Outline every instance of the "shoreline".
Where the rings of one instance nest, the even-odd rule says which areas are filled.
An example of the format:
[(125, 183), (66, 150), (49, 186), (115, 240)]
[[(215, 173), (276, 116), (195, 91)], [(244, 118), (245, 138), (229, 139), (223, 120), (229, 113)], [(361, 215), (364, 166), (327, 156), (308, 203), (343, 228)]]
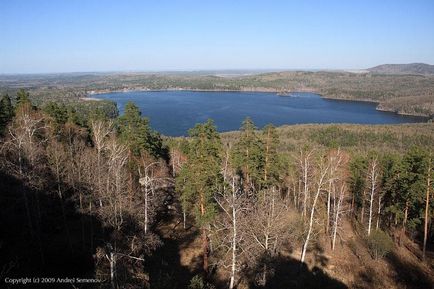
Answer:
[[(80, 100), (87, 101), (102, 101), (103, 99), (92, 97), (97, 95), (115, 93), (140, 92), (153, 92), (176, 91), (208, 92), (247, 92), (270, 93), (278, 93), (281, 91), (273, 88), (263, 88), (251, 89), (247, 88), (243, 89), (203, 89), (181, 88), (152, 89), (144, 87), (137, 87), (139, 88), (108, 90), (101, 90), (86, 92), (86, 97), (79, 98)], [(358, 99), (338, 98), (327, 96), (319, 92), (314, 89), (304, 89), (300, 90), (288, 91), (288, 93), (296, 93), (298, 92), (318, 94), (321, 98), (329, 100), (337, 100), (357, 102), (365, 102), (375, 104), (377, 111), (393, 113), (398, 115), (415, 117), (422, 118), (427, 122), (430, 120), (430, 116), (426, 115), (412, 113), (408, 113), (396, 111), (392, 109), (383, 108), (381, 102), (376, 101), (367, 99)]]

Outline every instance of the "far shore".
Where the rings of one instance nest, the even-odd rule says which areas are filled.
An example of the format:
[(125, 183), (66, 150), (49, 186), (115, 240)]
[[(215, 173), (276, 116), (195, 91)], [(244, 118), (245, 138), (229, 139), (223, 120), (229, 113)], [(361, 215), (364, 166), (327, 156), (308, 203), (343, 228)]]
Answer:
[(87, 97), (81, 97), (80, 100), (87, 101), (101, 101), (104, 99), (101, 99), (93, 97), (85, 96)]

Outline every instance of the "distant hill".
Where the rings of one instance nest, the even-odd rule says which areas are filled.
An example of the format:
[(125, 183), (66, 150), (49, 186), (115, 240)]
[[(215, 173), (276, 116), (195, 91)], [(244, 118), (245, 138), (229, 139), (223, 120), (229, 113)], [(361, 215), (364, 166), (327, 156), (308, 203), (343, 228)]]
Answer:
[(434, 74), (434, 65), (431, 65), (423, 63), (411, 63), (409, 64), (385, 64), (373, 67), (368, 69), (369, 72), (380, 74), (421, 74), (425, 75), (430, 74)]

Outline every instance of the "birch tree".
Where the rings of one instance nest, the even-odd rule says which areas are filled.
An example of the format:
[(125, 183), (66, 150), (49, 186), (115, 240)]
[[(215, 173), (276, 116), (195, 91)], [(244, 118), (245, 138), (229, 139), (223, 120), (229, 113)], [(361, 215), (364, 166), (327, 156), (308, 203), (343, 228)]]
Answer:
[(379, 164), (377, 158), (378, 157), (373, 157), (368, 165), (367, 177), (369, 186), (369, 209), (368, 226), (367, 231), (368, 237), (371, 233), (372, 221), (373, 216), (374, 202), (375, 194), (377, 193), (378, 189), (378, 184), (380, 173)]
[(301, 193), (303, 201), (302, 202), (302, 216), (306, 218), (308, 207), (309, 207), (310, 193), (311, 185), (310, 180), (312, 176), (313, 171), (313, 158), (314, 150), (302, 149), (299, 153), (298, 162), (300, 174), (300, 179), (301, 179), (300, 183), (302, 187), (302, 193)]
[(307, 233), (304, 239), (304, 243), (302, 247), (301, 259), (300, 260), (302, 264), (305, 260), (306, 253), (310, 240), (311, 236), (313, 232), (313, 228), (315, 217), (315, 212), (317, 205), (318, 200), (321, 193), (324, 189), (328, 181), (329, 165), (330, 165), (322, 156), (318, 162), (316, 172), (315, 191), (312, 204), (310, 209), (310, 213)]
[(99, 206), (102, 207), (103, 205), (102, 201), (103, 189), (102, 176), (103, 178), (102, 157), (103, 151), (105, 147), (106, 143), (106, 139), (112, 131), (112, 122), (99, 119), (96, 119), (91, 121), (90, 125), (92, 133), (92, 138), (96, 151), (97, 158), (96, 169), (96, 173), (97, 193), (99, 196)]
[(262, 286), (266, 286), (269, 268), (267, 263), (275, 256), (280, 249), (283, 242), (287, 240), (289, 229), (289, 223), (290, 223), (288, 211), (279, 191), (274, 186), (267, 189), (264, 189), (259, 192), (257, 197), (254, 201), (253, 209), (249, 217), (255, 220), (249, 227), (250, 236), (253, 240), (254, 246), (251, 252), (255, 255), (256, 259), (265, 263), (261, 264), (262, 269), (262, 275), (259, 282)]
[[(33, 236), (34, 231), (29, 197), (24, 188), (24, 184), (30, 187), (40, 187), (43, 180), (38, 177), (38, 172), (44, 164), (43, 160), (45, 156), (43, 146), (46, 141), (45, 135), (46, 126), (44, 120), (44, 116), (39, 112), (34, 110), (31, 104), (28, 100), (22, 99), (16, 108), (16, 116), (8, 128), (9, 137), (5, 144), (4, 153), (8, 154), (5, 159), (7, 163), (6, 165), (22, 182), (21, 190), (27, 215), (30, 234)], [(41, 215), (38, 208), (38, 216)]]
[(144, 154), (142, 154), (139, 166), (138, 165), (139, 182), (141, 186), (143, 195), (142, 194), (144, 211), (144, 232), (146, 235), (149, 231), (149, 226), (153, 223), (158, 207), (162, 205), (164, 198), (163, 194), (159, 194), (160, 190), (170, 188), (173, 184), (172, 179), (168, 178), (167, 170), (165, 170), (165, 164), (163, 164), (161, 160), (157, 160)]
[(423, 246), (423, 250), (422, 257), (425, 261), (426, 253), (426, 247), (428, 236), (428, 226), (430, 215), (430, 199), (432, 187), (432, 180), (433, 174), (432, 169), (433, 163), (433, 159), (431, 154), (427, 157), (426, 188), (425, 204), (424, 221), (424, 231)]
[(333, 213), (332, 235), (332, 248), (333, 252), (335, 250), (336, 240), (341, 219), (344, 212), (343, 206), (344, 206), (345, 197), (346, 191), (347, 190), (345, 182), (342, 182), (338, 191), (337, 201), (335, 196), (335, 201)]
[(229, 289), (233, 289), (238, 281), (238, 275), (241, 269), (242, 264), (246, 261), (245, 256), (247, 248), (246, 247), (246, 228), (248, 221), (246, 217), (249, 210), (249, 202), (244, 191), (242, 189), (238, 179), (234, 174), (229, 181), (230, 183), (226, 190), (216, 193), (215, 198), (217, 204), (222, 213), (216, 219), (213, 223), (213, 236), (215, 245), (214, 254), (218, 260), (217, 265), (229, 270)]
[(326, 234), (329, 234), (330, 218), (332, 207), (332, 193), (333, 195), (333, 200), (336, 200), (335, 195), (337, 182), (342, 181), (342, 178), (340, 170), (342, 170), (343, 155), (340, 149), (330, 152), (328, 156), (329, 168), (329, 176), (327, 194), (327, 207), (326, 230)]

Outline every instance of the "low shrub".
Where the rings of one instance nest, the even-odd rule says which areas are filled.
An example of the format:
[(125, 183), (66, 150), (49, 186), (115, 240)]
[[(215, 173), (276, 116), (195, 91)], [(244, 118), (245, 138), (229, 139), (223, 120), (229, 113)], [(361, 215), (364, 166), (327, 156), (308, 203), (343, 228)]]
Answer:
[(215, 287), (211, 284), (205, 281), (204, 280), (201, 276), (197, 275), (190, 280), (190, 285), (189, 283), (188, 289), (215, 289)]
[(388, 234), (381, 230), (375, 230), (371, 232), (371, 234), (366, 239), (367, 245), (370, 253), (373, 258), (376, 259), (382, 258), (392, 251), (394, 244), (392, 239)]

